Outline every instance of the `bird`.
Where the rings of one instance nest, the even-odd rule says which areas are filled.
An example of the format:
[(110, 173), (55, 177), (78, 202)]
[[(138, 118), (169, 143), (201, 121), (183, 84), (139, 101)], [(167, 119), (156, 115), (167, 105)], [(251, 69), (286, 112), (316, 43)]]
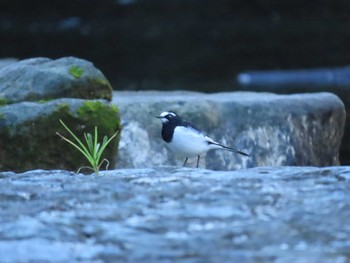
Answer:
[(178, 114), (173, 111), (165, 111), (155, 118), (159, 118), (162, 122), (162, 127), (161, 134), (162, 138), (167, 144), (170, 149), (176, 154), (186, 158), (185, 159), (183, 165), (185, 167), (189, 157), (193, 157), (197, 156), (197, 164), (196, 166), (198, 169), (199, 165), (200, 155), (205, 153), (210, 150), (215, 149), (221, 149), (226, 150), (245, 156), (251, 156), (244, 152), (238, 150), (221, 144), (215, 141), (211, 138), (206, 135), (205, 132), (197, 128), (192, 124), (182, 119)]

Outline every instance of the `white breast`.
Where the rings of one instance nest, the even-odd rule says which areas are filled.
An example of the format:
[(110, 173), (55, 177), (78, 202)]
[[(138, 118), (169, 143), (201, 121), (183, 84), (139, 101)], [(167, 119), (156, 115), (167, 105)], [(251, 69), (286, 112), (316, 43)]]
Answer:
[(173, 137), (172, 141), (168, 144), (169, 148), (176, 154), (180, 155), (184, 157), (193, 157), (204, 153), (212, 148), (207, 142), (207, 137), (203, 134), (194, 129), (186, 127), (180, 126), (175, 128)]

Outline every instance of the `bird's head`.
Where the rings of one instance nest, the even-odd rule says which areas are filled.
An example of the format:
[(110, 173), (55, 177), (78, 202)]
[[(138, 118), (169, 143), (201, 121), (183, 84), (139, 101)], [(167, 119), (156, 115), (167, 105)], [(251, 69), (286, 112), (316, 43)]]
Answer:
[(174, 123), (180, 121), (180, 118), (175, 112), (171, 111), (166, 111), (164, 112), (163, 112), (158, 116), (155, 117), (161, 119), (161, 120), (163, 124), (170, 123)]

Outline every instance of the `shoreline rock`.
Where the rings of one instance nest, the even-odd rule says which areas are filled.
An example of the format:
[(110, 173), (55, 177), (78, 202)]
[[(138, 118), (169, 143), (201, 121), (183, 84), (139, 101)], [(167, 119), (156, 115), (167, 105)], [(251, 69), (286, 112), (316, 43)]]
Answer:
[[(202, 160), (199, 166), (214, 170), (233, 170), (258, 166), (282, 166), (289, 165), (318, 166), (339, 165), (339, 149), (342, 139), (346, 114), (342, 101), (336, 95), (329, 93), (279, 95), (271, 93), (237, 92), (216, 93), (210, 94), (183, 91), (167, 92), (156, 91), (122, 92), (114, 91), (113, 96), (113, 103), (119, 107), (123, 120), (123, 128), (119, 150), (118, 168), (134, 168), (153, 167), (159, 165), (180, 165), (183, 161), (168, 151), (160, 136), (161, 124), (155, 117), (165, 110), (174, 110), (187, 120), (196, 124), (198, 128), (205, 130), (209, 136), (220, 142), (229, 146), (235, 147), (252, 155), (250, 159), (224, 151), (210, 151)], [(195, 158), (190, 160), (190, 165), (195, 163)]]
[[(87, 133), (94, 134), (94, 127), (98, 125), (99, 137), (100, 142), (104, 135), (111, 137), (116, 131), (121, 129), (119, 112), (117, 106), (110, 103), (112, 95), (112, 89), (107, 79), (91, 62), (73, 57), (65, 57), (54, 60), (47, 58), (34, 58), (23, 60), (0, 69), (0, 171), (23, 171), (41, 168), (46, 169), (61, 169), (76, 170), (83, 166), (89, 165), (87, 161), (78, 150), (60, 139), (55, 133), (67, 134), (58, 120), (63, 120), (78, 138), (84, 141), (83, 134)], [(114, 168), (116, 160), (119, 135), (107, 148), (101, 160), (105, 157), (112, 162), (110, 168)]]
[[(81, 167), (88, 164), (84, 156), (69, 144), (60, 139), (56, 134), (56, 131), (70, 139), (74, 140), (63, 127), (59, 122), (60, 118), (79, 138), (83, 140), (83, 132), (89, 132), (93, 135), (94, 126), (98, 126), (99, 135), (107, 135), (109, 138), (116, 130), (120, 129), (120, 117), (118, 109), (106, 101), (100, 100), (66, 99), (57, 99), (45, 103), (27, 102), (16, 103), (0, 107), (0, 171), (12, 171), (21, 172), (34, 169), (64, 169), (76, 171)], [(116, 150), (118, 146), (119, 136), (105, 150), (104, 156), (111, 161), (111, 168), (113, 168), (117, 158)]]
[[(350, 105), (350, 66), (345, 66), (343, 67), (317, 68), (309, 69), (279, 70), (251, 71), (243, 72), (238, 75), (236, 89), (239, 90), (259, 91), (272, 92), (282, 94), (287, 94), (311, 92), (331, 92), (340, 97), (344, 104), (346, 109), (348, 109)], [(346, 165), (350, 164), (350, 122), (348, 118), (345, 124), (344, 138), (340, 150), (340, 160), (342, 164)]]

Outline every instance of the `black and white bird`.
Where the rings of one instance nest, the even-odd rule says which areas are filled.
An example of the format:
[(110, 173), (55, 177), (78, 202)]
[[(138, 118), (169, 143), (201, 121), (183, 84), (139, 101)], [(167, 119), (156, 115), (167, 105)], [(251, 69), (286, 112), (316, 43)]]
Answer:
[(167, 144), (170, 149), (176, 154), (186, 158), (183, 165), (184, 167), (189, 157), (193, 157), (197, 156), (197, 169), (199, 165), (200, 155), (210, 150), (215, 149), (222, 149), (230, 151), (245, 156), (249, 156), (249, 154), (243, 152), (233, 148), (225, 146), (215, 141), (209, 137), (202, 131), (198, 129), (190, 123), (181, 119), (175, 112), (171, 111), (165, 111), (155, 118), (160, 118), (163, 124), (161, 134), (163, 139)]

